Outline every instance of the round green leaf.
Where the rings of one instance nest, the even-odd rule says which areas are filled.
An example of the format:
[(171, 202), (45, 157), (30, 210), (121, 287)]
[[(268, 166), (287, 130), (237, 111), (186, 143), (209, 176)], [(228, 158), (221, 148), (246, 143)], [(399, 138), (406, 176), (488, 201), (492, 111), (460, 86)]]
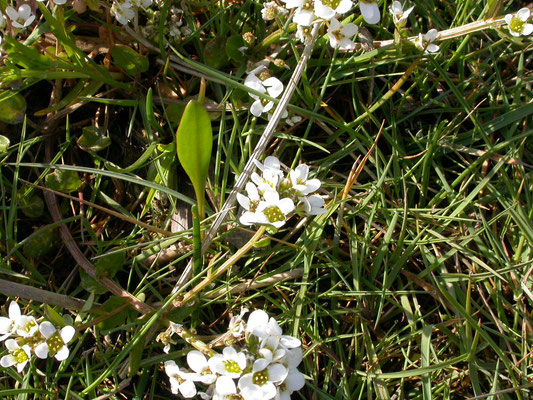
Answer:
[(133, 75), (139, 73), (146, 72), (149, 67), (149, 62), (147, 58), (141, 55), (129, 47), (118, 45), (114, 45), (111, 50), (111, 55), (115, 64), (123, 69), (128, 73)]
[(46, 186), (51, 189), (65, 193), (69, 193), (77, 190), (82, 183), (78, 176), (77, 171), (65, 170), (57, 170), (52, 173), (46, 176), (45, 181)]
[(28, 258), (38, 258), (43, 256), (55, 249), (58, 243), (58, 234), (56, 229), (49, 228), (39, 232), (29, 238), (25, 243), (22, 250), (23, 254)]
[(244, 53), (245, 47), (248, 47), (247, 44), (242, 37), (242, 35), (233, 35), (227, 40), (225, 48), (226, 52), (230, 59), (238, 63), (243, 63), (247, 61), (247, 58)]
[(111, 143), (111, 139), (102, 132), (93, 126), (83, 128), (83, 132), (81, 136), (77, 139), (77, 144), (82, 150), (90, 152), (96, 152), (104, 149), (108, 147)]
[(0, 135), (0, 154), (6, 152), (10, 144), (10, 140), (6, 137), (2, 135)]
[(44, 210), (44, 202), (41, 197), (34, 193), (34, 194), (28, 196), (22, 192), (17, 193), (17, 198), (20, 210), (22, 211), (24, 215), (30, 218), (37, 218), (41, 216)]
[(27, 106), (25, 98), (19, 93), (16, 93), (1, 101), (0, 102), (0, 121), (13, 125), (23, 123), (25, 113)]

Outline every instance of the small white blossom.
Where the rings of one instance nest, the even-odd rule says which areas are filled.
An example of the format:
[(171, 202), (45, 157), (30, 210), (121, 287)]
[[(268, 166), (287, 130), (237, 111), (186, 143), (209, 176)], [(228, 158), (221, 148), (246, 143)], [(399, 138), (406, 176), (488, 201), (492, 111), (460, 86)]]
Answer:
[(190, 398), (194, 397), (197, 393), (196, 387), (192, 378), (196, 375), (181, 370), (176, 363), (172, 360), (165, 362), (165, 372), (169, 378), (171, 386), (171, 393), (176, 394), (181, 393), (182, 396), (186, 398)]
[(0, 359), (0, 365), (5, 368), (15, 365), (17, 365), (17, 371), (20, 373), (24, 368), (31, 358), (30, 348), (29, 345), (23, 345), (21, 348), (15, 339), (9, 339), (5, 341), (5, 345), (9, 352), (9, 354), (4, 356)]
[(401, 27), (405, 26), (408, 17), (415, 7), (413, 6), (404, 11), (402, 5), (399, 1), (394, 1), (391, 5), (389, 9), (393, 17), (393, 21), (394, 23), (397, 27)]
[(355, 47), (355, 43), (350, 39), (358, 33), (358, 27), (350, 22), (343, 27), (341, 24), (336, 18), (332, 18), (329, 25), (328, 30), (328, 35), (331, 47), (335, 48), (337, 47), (341, 50), (353, 50)]
[(292, 187), (299, 196), (303, 196), (307, 195), (316, 191), (320, 188), (321, 184), (320, 179), (309, 179), (308, 181), (309, 167), (305, 164), (300, 164), (296, 169), (289, 172), (289, 176), (291, 181)]
[(11, 19), (13, 27), (20, 28), (25, 28), (32, 24), (35, 19), (35, 15), (33, 15), (30, 6), (27, 4), (22, 4), (16, 11), (13, 7), (9, 6), (6, 7), (5, 11), (9, 18)]
[(21, 312), (20, 308), (16, 302), (12, 301), (9, 306), (8, 313), (9, 317), (0, 317), (0, 336), (0, 342), (6, 339), (16, 332), (17, 328), (17, 321), (21, 316)]
[(276, 170), (272, 169), (265, 169), (262, 174), (262, 176), (254, 172), (251, 174), (251, 178), (252, 182), (256, 184), (259, 194), (264, 195), (265, 192), (270, 191), (276, 191), (278, 183), (282, 177)]
[(242, 352), (237, 352), (233, 347), (225, 347), (222, 354), (217, 354), (211, 357), (208, 361), (209, 366), (211, 371), (215, 372), (220, 375), (227, 376), (233, 379), (239, 378), (246, 367), (246, 355)]
[(241, 215), (240, 219), (240, 223), (244, 225), (250, 225), (254, 224), (256, 219), (255, 212), (260, 201), (260, 197), (257, 188), (254, 183), (248, 182), (245, 187), (248, 197), (240, 193), (237, 193), (237, 200), (241, 206), (245, 209), (245, 212)]
[(51, 322), (45, 321), (39, 325), (39, 330), (41, 334), (45, 339), (45, 341), (36, 346), (34, 351), (36, 356), (42, 359), (47, 358), (49, 354), (55, 357), (59, 361), (65, 360), (69, 355), (69, 350), (67, 346), (74, 336), (76, 330), (71, 326), (65, 326), (58, 332)]
[(128, 0), (122, 1), (114, 1), (111, 8), (111, 12), (115, 17), (119, 23), (123, 25), (128, 25), (129, 21), (133, 20), (136, 14), (136, 10)]
[(423, 49), (425, 53), (433, 53), (439, 51), (439, 46), (433, 43), (438, 35), (438, 31), (435, 29), (431, 29), (424, 35), (420, 33), (418, 39), (415, 40), (415, 45), (421, 49)]
[(324, 199), (317, 195), (310, 195), (312, 196), (298, 198), (300, 199), (299, 208), (308, 216), (321, 215), (326, 213), (328, 211), (324, 207)]
[(33, 316), (29, 316), (21, 315), (16, 320), (16, 334), (19, 336), (24, 338), (31, 337), (38, 331), (39, 325), (36, 320)]
[(196, 350), (191, 350), (187, 355), (187, 362), (189, 366), (196, 374), (192, 380), (201, 382), (207, 385), (214, 383), (218, 377), (214, 374), (213, 374), (209, 368), (208, 362), (204, 354)]
[(328, 20), (334, 18), (338, 14), (344, 14), (352, 8), (353, 4), (352, 0), (315, 0), (314, 11), (316, 16)]
[(288, 374), (288, 370), (282, 365), (278, 363), (273, 364), (269, 364), (267, 360), (263, 359), (257, 359), (254, 363), (252, 372), (244, 375), (239, 379), (238, 386), (240, 390), (240, 393), (244, 400), (268, 400), (274, 398), (277, 393), (277, 385), (281, 384), (284, 381)]
[(381, 18), (379, 7), (376, 1), (372, 0), (360, 0), (359, 5), (361, 13), (365, 21), (369, 24), (378, 24)]
[(525, 7), (514, 14), (507, 14), (505, 17), (505, 22), (507, 23), (509, 31), (512, 36), (518, 37), (522, 35), (527, 36), (533, 33), (533, 24), (526, 23), (530, 16), (530, 12), (529, 8)]
[(263, 8), (261, 11), (263, 20), (268, 21), (273, 20), (277, 17), (281, 15), (287, 14), (287, 10), (286, 10), (282, 7), (280, 7), (275, 1), (271, 1), (263, 4)]
[(256, 223), (264, 225), (271, 225), (278, 229), (286, 223), (287, 215), (294, 211), (295, 207), (293, 200), (289, 198), (280, 199), (279, 193), (276, 191), (265, 191), (263, 194), (264, 201), (260, 202), (257, 208), (256, 213), (257, 218)]
[(245, 330), (245, 324), (243, 320), (243, 316), (249, 311), (247, 308), (243, 307), (240, 312), (241, 313), (237, 316), (233, 316), (230, 320), (228, 327), (228, 331), (230, 332), (233, 337), (237, 338), (241, 337)]
[[(262, 81), (256, 74), (266, 69), (264, 66), (260, 66), (250, 73), (244, 81), (244, 85), (262, 93), (266, 93), (273, 98), (277, 98), (283, 91), (283, 85), (281, 81), (275, 77), (270, 77)], [(255, 116), (259, 116), (264, 112), (270, 111), (274, 106), (273, 102), (261, 98), (257, 95), (250, 93), (249, 94), (255, 101), (250, 108), (250, 112)]]
[(307, 0), (282, 0), (286, 5), (286, 9), (290, 9), (297, 8), (293, 16), (293, 21), (299, 26), (309, 26), (314, 21), (315, 17), (312, 7), (312, 3)]

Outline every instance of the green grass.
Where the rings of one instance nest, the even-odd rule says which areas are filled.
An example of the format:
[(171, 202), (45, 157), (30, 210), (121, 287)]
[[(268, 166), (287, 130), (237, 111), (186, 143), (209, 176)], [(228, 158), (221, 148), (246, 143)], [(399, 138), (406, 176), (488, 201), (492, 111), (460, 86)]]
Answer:
[[(0, 124), (11, 145), (0, 157), (0, 291), (38, 316), (45, 316), (46, 302), (61, 314), (71, 314), (79, 331), (67, 361), (33, 360), (21, 375), (12, 368), (1, 370), (0, 397), (19, 400), (64, 398), (159, 399), (172, 397), (162, 363), (173, 358), (183, 365), (188, 346), (181, 338), (167, 356), (154, 338), (165, 329), (163, 316), (195, 331), (206, 343), (225, 332), (229, 319), (242, 308), (263, 309), (276, 318), (286, 333), (303, 339), (305, 386), (293, 399), (527, 399), (533, 383), (532, 344), (533, 336), (533, 146), (531, 124), (531, 38), (511, 38), (506, 28), (485, 30), (439, 43), (441, 52), (423, 57), (409, 45), (346, 53), (331, 50), (323, 28), (287, 110), (304, 118), (296, 127), (279, 124), (263, 155), (275, 155), (289, 168), (305, 162), (320, 180), (329, 213), (301, 223), (297, 216), (272, 237), (269, 245), (248, 252), (183, 308), (174, 308), (172, 291), (193, 254), (192, 224), (179, 229), (172, 216), (188, 214), (195, 193), (175, 157), (174, 136), (180, 116), (168, 104), (182, 105), (199, 91), (201, 75), (208, 81), (206, 96), (221, 108), (211, 113), (214, 143), (207, 193), (208, 218), (201, 223), (204, 232), (212, 226), (269, 121), (251, 116), (245, 87), (246, 63), (229, 62), (216, 68), (206, 64), (206, 44), (215, 37), (226, 38), (253, 30), (257, 39), (246, 57), (256, 62), (273, 53), (268, 43), (274, 43), (288, 68), (270, 67), (274, 75), (287, 85), (304, 48), (290, 33), (295, 28), (261, 20), (261, 2), (246, 0), (234, 2), (191, 2), (185, 20), (193, 32), (184, 42), (147, 48), (124, 33), (114, 37), (149, 58), (150, 70), (131, 76), (117, 66), (107, 69), (100, 53), (89, 63), (74, 39), (98, 38), (98, 26), (124, 32), (93, 12), (45, 14), (46, 22), (28, 38), (23, 35), (3, 46), (9, 55), (0, 68), (3, 99), (18, 90), (28, 102), (23, 125)], [(413, 35), (433, 27), (443, 30), (482, 19), (487, 10), (483, 1), (417, 2), (408, 24)], [(233, 208), (190, 280), (178, 290), (182, 296), (241, 249), (255, 231), (240, 226)], [(76, 171), (82, 185), (67, 198), (45, 189), (45, 176), (55, 171)], [(110, 136), (112, 145), (94, 154), (76, 145), (84, 127), (95, 126)], [(43, 55), (44, 46), (28, 47), (51, 33), (57, 38), (62, 56)], [(393, 39), (391, 16), (383, 13), (382, 28), (367, 27), (376, 40)], [(253, 289), (229, 292), (234, 285), (259, 282), (272, 276), (274, 282)], [(79, 271), (83, 257), (95, 271), (98, 283)], [(516, 3), (492, 1), (501, 5), (499, 17), (521, 8)], [(126, 291), (138, 310), (116, 296), (118, 290)], [(66, 241), (80, 249), (76, 257)], [(64, 29), (76, 24), (81, 31)], [(167, 35), (160, 24), (158, 36)]]

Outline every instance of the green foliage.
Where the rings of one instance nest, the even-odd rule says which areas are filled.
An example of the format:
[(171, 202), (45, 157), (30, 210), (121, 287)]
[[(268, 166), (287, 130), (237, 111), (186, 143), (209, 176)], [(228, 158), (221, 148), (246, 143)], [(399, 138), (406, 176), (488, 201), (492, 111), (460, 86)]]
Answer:
[[(4, 122), (8, 124), (20, 124), (23, 122), (27, 106), (25, 98), (21, 94), (12, 92), (4, 93), (6, 92), (2, 93), (4, 99), (0, 101), (0, 121)], [(2, 144), (7, 148), (9, 141), (6, 146), (5, 136)]]
[(112, 57), (115, 64), (116, 65), (124, 70), (129, 74), (133, 75), (147, 71), (149, 67), (149, 62), (147, 58), (141, 55), (129, 47), (120, 45), (116, 45), (112, 47), (111, 52)]
[(191, 99), (187, 105), (181, 119), (176, 135), (176, 145), (178, 158), (183, 168), (191, 180), (193, 185), (198, 203), (199, 213), (201, 219), (204, 215), (204, 196), (211, 156), (213, 136), (210, 118), (203, 104)]
[(29, 237), (28, 239), (24, 244), (22, 251), (25, 257), (37, 259), (46, 255), (58, 247), (59, 243), (59, 236), (56, 228), (50, 228), (48, 229), (42, 229)]
[(81, 136), (77, 139), (77, 145), (83, 150), (90, 152), (97, 152), (102, 150), (108, 147), (111, 143), (111, 139), (103, 132), (93, 126), (83, 128), (83, 132)]
[(45, 179), (46, 186), (51, 189), (65, 193), (69, 193), (75, 191), (80, 187), (82, 183), (78, 176), (77, 172), (72, 170), (66, 170), (58, 169), (53, 172), (47, 175)]

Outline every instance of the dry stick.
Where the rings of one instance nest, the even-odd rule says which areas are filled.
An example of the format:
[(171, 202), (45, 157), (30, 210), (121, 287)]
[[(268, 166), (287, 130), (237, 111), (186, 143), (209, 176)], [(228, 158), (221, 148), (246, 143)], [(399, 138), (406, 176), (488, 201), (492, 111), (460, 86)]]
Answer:
[(81, 310), (85, 306), (86, 302), (83, 300), (64, 295), (58, 294), (52, 292), (13, 282), (0, 279), (0, 293), (1, 293), (7, 296), (18, 297), (39, 302), (41, 303), (59, 306), (66, 309)]
[[(306, 45), (299, 61), (283, 95), (280, 100), (272, 116), (242, 172), (236, 182), (232, 191), (225, 202), (210, 228), (207, 232), (201, 248), (202, 254), (207, 251), (221, 225), (226, 218), (229, 211), (233, 206), (236, 200), (236, 196), (244, 187), (255, 167), (254, 161), (259, 159), (265, 150), (280, 120), (283, 113), (286, 109), (310, 57), (320, 26), (320, 24), (316, 24), (313, 28), (310, 41)], [(191, 259), (173, 289), (172, 293), (176, 293), (190, 278), (192, 271), (192, 261)]]

